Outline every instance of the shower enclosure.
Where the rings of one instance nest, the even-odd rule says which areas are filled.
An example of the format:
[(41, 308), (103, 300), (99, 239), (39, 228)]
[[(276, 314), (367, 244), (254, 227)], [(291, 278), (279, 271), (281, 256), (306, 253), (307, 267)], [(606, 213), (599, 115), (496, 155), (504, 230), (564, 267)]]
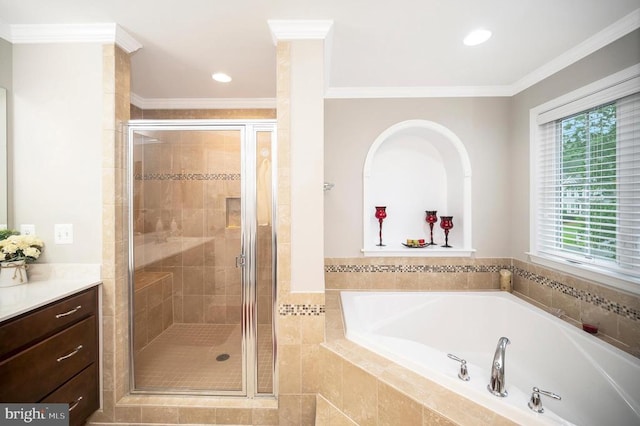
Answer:
[(273, 319), (275, 288), (275, 159), (275, 122), (271, 120), (240, 121), (232, 120), (133, 120), (128, 125), (129, 282), (131, 323), (131, 368), (132, 392), (257, 396), (274, 394), (275, 345)]

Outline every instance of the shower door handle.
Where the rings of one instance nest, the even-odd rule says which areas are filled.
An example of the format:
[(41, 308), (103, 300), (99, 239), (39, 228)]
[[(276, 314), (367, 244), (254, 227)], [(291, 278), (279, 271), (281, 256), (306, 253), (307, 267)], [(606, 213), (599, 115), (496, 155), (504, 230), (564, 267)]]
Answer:
[(236, 268), (238, 268), (245, 265), (245, 259), (246, 261), (245, 255), (241, 254), (235, 258), (236, 260)]

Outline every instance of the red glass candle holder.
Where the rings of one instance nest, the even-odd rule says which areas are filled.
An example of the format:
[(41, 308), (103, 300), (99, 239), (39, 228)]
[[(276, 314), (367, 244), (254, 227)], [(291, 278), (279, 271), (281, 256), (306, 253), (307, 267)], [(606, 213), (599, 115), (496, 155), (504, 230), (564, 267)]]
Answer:
[(454, 226), (452, 220), (453, 216), (441, 216), (441, 218), (440, 227), (444, 230), (445, 234), (445, 243), (442, 247), (448, 248), (453, 247), (448, 244), (448, 240), (449, 230), (453, 228)]
[(386, 210), (386, 206), (376, 206), (375, 209), (376, 209), (375, 216), (378, 219), (379, 223), (379, 244), (376, 245), (378, 246), (385, 246), (382, 242), (382, 227), (383, 221), (387, 216)]
[(430, 242), (426, 245), (436, 245), (433, 241), (433, 229), (435, 222), (436, 224), (438, 219), (437, 215), (437, 211), (425, 211), (426, 215), (425, 221), (429, 224), (430, 230)]

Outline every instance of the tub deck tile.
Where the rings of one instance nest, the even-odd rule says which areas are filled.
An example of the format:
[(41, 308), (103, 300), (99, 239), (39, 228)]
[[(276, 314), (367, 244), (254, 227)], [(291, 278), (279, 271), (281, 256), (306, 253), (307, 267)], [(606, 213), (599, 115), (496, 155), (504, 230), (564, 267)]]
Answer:
[[(319, 397), (324, 399), (339, 412), (350, 417), (349, 421), (354, 421), (360, 424), (395, 425), (400, 424), (423, 425), (514, 425), (515, 423), (455, 393), (424, 377), (364, 348), (345, 338), (340, 305), (339, 292), (328, 291), (326, 312), (326, 342), (321, 345), (320, 353), (322, 362), (320, 377)], [(375, 409), (371, 407), (373, 399), (371, 387), (375, 390)], [(344, 417), (340, 417), (340, 422), (345, 421)], [(373, 419), (370, 413), (376, 413)]]

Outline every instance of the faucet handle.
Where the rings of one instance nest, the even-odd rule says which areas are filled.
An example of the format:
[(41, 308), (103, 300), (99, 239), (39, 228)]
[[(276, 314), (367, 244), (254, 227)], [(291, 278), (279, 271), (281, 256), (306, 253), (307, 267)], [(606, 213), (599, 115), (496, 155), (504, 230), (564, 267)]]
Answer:
[(561, 397), (553, 392), (542, 390), (536, 387), (532, 387), (532, 395), (528, 405), (531, 410), (537, 413), (543, 413), (544, 411), (540, 394), (551, 397), (557, 400), (561, 400)]
[(470, 376), (468, 374), (467, 365), (467, 361), (456, 356), (452, 354), (447, 354), (447, 356), (451, 359), (452, 359), (461, 363), (460, 368), (460, 373), (459, 371), (458, 376), (461, 380), (465, 381), (469, 381), (470, 380)]

